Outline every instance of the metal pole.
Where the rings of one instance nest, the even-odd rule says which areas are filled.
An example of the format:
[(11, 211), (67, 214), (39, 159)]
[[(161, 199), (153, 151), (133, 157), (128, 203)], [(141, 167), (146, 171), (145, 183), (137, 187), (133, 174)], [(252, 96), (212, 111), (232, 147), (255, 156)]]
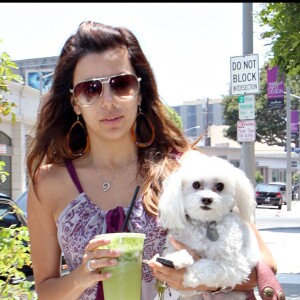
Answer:
[(207, 120), (209, 120), (208, 116), (209, 104), (209, 99), (207, 96), (206, 103), (206, 121), (205, 136), (205, 146), (209, 146), (208, 135), (209, 121)]
[[(286, 83), (286, 92), (283, 93), (286, 94), (287, 98), (286, 105), (286, 130), (287, 134), (286, 145), (287, 161), (286, 182), (286, 191), (287, 211), (291, 211), (292, 189), (292, 182), (291, 175), (292, 177), (291, 166), (291, 100), (290, 98), (291, 96), (295, 98), (300, 100), (300, 96), (295, 95), (290, 93), (291, 90), (290, 85), (289, 78), (287, 78)], [(298, 193), (297, 200), (299, 200), (299, 190)], [(298, 186), (300, 182), (300, 177), (298, 180)], [(300, 146), (300, 141), (299, 144), (298, 146)], [(300, 156), (299, 154), (299, 158), (300, 160)]]
[(290, 90), (289, 79), (287, 79), (286, 82), (286, 97), (287, 95), (286, 102), (286, 150), (287, 160), (286, 181), (286, 195), (287, 207), (287, 211), (291, 211), (291, 182), (291, 109)]
[[(253, 53), (253, 3), (243, 3), (243, 53), (244, 55)], [(242, 142), (241, 153), (241, 167), (244, 171), (255, 187), (255, 176), (254, 153), (254, 142)]]
[(43, 92), (43, 77), (42, 72), (39, 72), (39, 86), (40, 84), (39, 91), (40, 101), (41, 103)]

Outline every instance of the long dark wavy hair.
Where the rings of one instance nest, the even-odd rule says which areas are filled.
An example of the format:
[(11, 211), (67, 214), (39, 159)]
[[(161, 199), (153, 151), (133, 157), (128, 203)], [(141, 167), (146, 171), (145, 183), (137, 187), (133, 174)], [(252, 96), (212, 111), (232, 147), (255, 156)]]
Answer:
[[(141, 106), (142, 111), (153, 123), (155, 130), (155, 140), (151, 145), (145, 148), (138, 148), (138, 157), (139, 173), (144, 180), (145, 187), (143, 200), (146, 210), (156, 216), (158, 199), (162, 186), (163, 179), (177, 166), (178, 162), (172, 155), (180, 154), (187, 150), (190, 146), (187, 140), (182, 132), (167, 115), (166, 109), (159, 97), (155, 80), (151, 67), (144, 54), (137, 39), (131, 31), (122, 27), (114, 27), (91, 21), (81, 22), (76, 33), (70, 36), (64, 45), (58, 60), (53, 77), (53, 85), (43, 100), (37, 119), (36, 134), (28, 150), (27, 162), (28, 172), (34, 184), (39, 167), (45, 163), (63, 164), (65, 159), (74, 159), (68, 153), (65, 141), (67, 134), (77, 117), (72, 108), (70, 91), (72, 87), (74, 71), (79, 59), (90, 53), (101, 53), (107, 50), (126, 46), (129, 54), (129, 59), (137, 76), (142, 78), (140, 91), (142, 99)], [(145, 126), (143, 131), (139, 130), (137, 134), (144, 136), (138, 136), (138, 140), (146, 140), (151, 135), (149, 127)], [(85, 148), (86, 138), (77, 138), (76, 144), (80, 148)]]

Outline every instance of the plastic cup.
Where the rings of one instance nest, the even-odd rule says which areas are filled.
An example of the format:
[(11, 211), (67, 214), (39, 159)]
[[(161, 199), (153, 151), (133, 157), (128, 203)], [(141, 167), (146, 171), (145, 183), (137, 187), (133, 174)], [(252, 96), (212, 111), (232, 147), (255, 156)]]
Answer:
[(111, 239), (111, 243), (107, 245), (98, 247), (101, 249), (121, 249), (123, 253), (118, 259), (118, 265), (101, 268), (101, 272), (112, 272), (112, 277), (102, 282), (105, 300), (141, 300), (142, 274), (142, 256), (146, 235), (141, 233), (121, 232), (119, 233), (114, 233), (104, 234), (105, 238)]

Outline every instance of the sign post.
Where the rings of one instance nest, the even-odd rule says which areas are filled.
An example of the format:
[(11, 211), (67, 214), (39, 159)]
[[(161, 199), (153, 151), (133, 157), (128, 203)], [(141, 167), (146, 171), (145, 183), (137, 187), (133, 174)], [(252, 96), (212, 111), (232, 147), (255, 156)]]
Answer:
[[(260, 92), (260, 83), (258, 54), (251, 54), (253, 51), (253, 3), (243, 3), (243, 56), (239, 56), (231, 57), (230, 61), (231, 69), (231, 95), (248, 96)], [(251, 182), (255, 185), (254, 147), (254, 141), (246, 141), (242, 142), (241, 153), (241, 167)], [(255, 137), (255, 120), (253, 120), (252, 127), (248, 130), (247, 128), (247, 135), (242, 134), (242, 132), (239, 133), (238, 139), (246, 139)], [(248, 113), (240, 112), (241, 115), (246, 118), (248, 117)], [(248, 136), (250, 131), (250, 137)]]

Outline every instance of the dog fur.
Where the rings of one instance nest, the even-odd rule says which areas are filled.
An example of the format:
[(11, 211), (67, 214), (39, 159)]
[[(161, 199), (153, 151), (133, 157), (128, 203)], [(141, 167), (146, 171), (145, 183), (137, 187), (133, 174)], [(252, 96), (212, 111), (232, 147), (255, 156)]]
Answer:
[[(249, 227), (249, 223), (254, 221), (254, 214), (256, 205), (254, 187), (243, 171), (222, 158), (214, 156), (207, 156), (196, 150), (191, 150), (182, 157), (180, 167), (164, 180), (164, 187), (158, 207), (161, 225), (168, 230), (170, 235), (197, 253), (200, 259), (193, 263), (187, 264), (191, 259), (187, 251), (176, 251), (169, 241), (167, 241), (163, 256), (173, 261), (176, 268), (186, 267), (183, 283), (185, 287), (196, 287), (200, 285), (217, 288), (222, 287), (232, 287), (246, 280), (260, 257), (260, 253), (257, 240), (253, 230)], [(211, 294), (207, 297), (207, 292), (179, 292), (181, 299), (218, 299), (243, 300), (247, 298), (245, 293), (232, 291), (228, 293)], [(216, 221), (216, 230), (219, 236), (214, 242), (207, 237), (208, 225), (211, 221)]]

